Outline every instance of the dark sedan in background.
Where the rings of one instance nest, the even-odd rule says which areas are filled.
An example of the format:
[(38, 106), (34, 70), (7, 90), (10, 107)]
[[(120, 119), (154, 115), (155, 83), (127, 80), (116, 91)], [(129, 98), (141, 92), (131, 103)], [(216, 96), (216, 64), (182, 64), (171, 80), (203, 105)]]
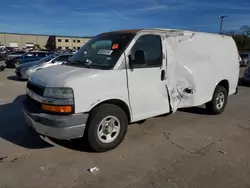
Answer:
[(46, 52), (42, 51), (35, 51), (33, 52), (28, 52), (23, 54), (23, 55), (7, 59), (5, 62), (7, 68), (15, 68), (19, 65), (25, 63), (33, 61), (36, 61), (41, 59), (51, 54), (51, 53)]
[(14, 58), (19, 57), (25, 54), (27, 52), (23, 51), (16, 51), (14, 52), (7, 49), (9, 48), (6, 48), (6, 49), (2, 51), (1, 55), (1, 59), (10, 60)]

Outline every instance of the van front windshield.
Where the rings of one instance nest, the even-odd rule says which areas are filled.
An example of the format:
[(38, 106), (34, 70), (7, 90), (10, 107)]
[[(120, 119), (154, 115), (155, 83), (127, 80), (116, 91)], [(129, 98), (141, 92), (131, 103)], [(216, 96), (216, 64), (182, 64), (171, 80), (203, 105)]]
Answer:
[(135, 34), (127, 33), (123, 33), (116, 32), (112, 33), (108, 33), (99, 35), (95, 37), (89, 41), (83, 46), (82, 46), (80, 50), (70, 58), (68, 63), (67, 64), (67, 65), (74, 66), (82, 66), (87, 68), (100, 69), (108, 70), (113, 68), (120, 57), (122, 53), (123, 53), (127, 46), (133, 38)]

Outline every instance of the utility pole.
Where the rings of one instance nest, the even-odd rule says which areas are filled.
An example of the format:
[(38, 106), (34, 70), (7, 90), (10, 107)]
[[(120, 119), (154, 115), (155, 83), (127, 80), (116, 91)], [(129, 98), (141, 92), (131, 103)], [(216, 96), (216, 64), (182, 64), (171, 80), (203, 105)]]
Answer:
[(222, 15), (217, 17), (219, 18), (217, 19), (220, 19), (220, 34), (222, 34), (222, 32), (223, 22), (224, 18), (229, 17), (226, 15)]

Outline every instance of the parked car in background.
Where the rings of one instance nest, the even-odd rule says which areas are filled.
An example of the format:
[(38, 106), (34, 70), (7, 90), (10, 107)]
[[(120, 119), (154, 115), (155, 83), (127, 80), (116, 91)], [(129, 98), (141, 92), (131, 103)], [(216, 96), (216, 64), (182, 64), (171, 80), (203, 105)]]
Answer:
[(0, 51), (0, 60), (6, 60), (8, 56), (9, 54), (10, 56), (10, 54), (15, 52), (15, 49), (11, 47), (4, 47), (6, 48), (1, 48)]
[(30, 47), (26, 47), (28, 48), (24, 48), (21, 50), (28, 52), (34, 51), (34, 49)]
[(5, 49), (6, 48), (5, 45), (1, 44), (0, 45), (0, 49)]
[(241, 61), (241, 66), (244, 66), (245, 67), (249, 65), (250, 61), (250, 53), (249, 53), (245, 52), (247, 53), (240, 53)]
[(244, 75), (242, 79), (242, 84), (245, 85), (250, 85), (250, 67), (249, 67), (245, 70)]
[(6, 54), (5, 63), (7, 66), (7, 63), (12, 61), (14, 59), (18, 57), (20, 57), (26, 53), (25, 51), (21, 51), (17, 50), (19, 51), (9, 52), (10, 53)]
[(13, 52), (18, 51), (16, 48), (10, 47), (6, 47), (6, 50), (9, 52)]
[(0, 49), (0, 61), (5, 60), (7, 56), (7, 51), (4, 49)]
[(23, 51), (14, 51), (16, 52), (11, 52), (8, 54), (7, 55), (5, 64), (7, 65), (7, 62), (9, 62), (18, 57), (22, 56), (27, 52)]
[(7, 59), (5, 63), (6, 63), (6, 67), (9, 68), (15, 68), (19, 65), (25, 63), (33, 61), (36, 61), (41, 59), (51, 54), (51, 53), (40, 51), (35, 51), (33, 52), (29, 52), (17, 57), (15, 57), (11, 59)]
[(54, 54), (50, 55), (37, 61), (30, 62), (22, 64), (18, 66), (17, 67), (15, 72), (18, 77), (23, 79), (27, 79), (35, 72), (41, 69), (48, 67), (62, 64), (68, 61), (73, 55), (74, 54)]

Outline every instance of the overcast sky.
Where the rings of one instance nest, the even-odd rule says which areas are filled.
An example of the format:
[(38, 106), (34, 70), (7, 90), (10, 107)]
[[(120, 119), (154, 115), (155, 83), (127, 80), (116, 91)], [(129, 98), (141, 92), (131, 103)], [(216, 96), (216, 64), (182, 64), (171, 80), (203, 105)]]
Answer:
[(99, 33), (112, 30), (134, 28), (168, 28), (185, 29), (212, 32), (219, 32), (219, 20), (215, 17), (226, 14), (229, 17), (225, 19), (224, 30), (231, 30), (237, 29), (243, 25), (250, 25), (250, 0), (5, 0), (1, 1), (0, 24), (0, 32), (14, 32), (44, 34), (71, 35), (76, 36), (95, 35)]

